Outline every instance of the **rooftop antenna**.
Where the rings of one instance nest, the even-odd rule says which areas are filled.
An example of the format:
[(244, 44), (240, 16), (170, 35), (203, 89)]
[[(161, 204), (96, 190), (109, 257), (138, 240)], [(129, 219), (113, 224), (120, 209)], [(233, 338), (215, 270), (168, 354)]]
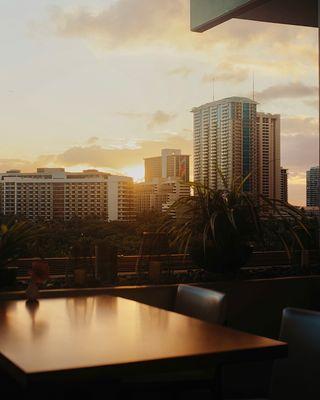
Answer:
[(212, 93), (213, 103), (215, 100), (215, 79), (213, 76), (212, 81)]
[(252, 75), (252, 98), (254, 102), (255, 100), (255, 74), (253, 70)]

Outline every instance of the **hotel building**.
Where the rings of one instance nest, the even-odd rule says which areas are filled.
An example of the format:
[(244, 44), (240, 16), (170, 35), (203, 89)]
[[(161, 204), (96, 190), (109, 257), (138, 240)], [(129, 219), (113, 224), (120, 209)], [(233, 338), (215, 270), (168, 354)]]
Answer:
[(177, 180), (165, 180), (154, 183), (138, 183), (134, 185), (135, 203), (135, 211), (137, 215), (146, 212), (151, 211), (166, 212), (175, 201), (182, 197), (190, 197), (190, 187), (187, 183)]
[(134, 185), (135, 204), (135, 212), (138, 214), (150, 211), (164, 212), (168, 210), (173, 203), (180, 198), (190, 196), (190, 188), (189, 184), (190, 174), (189, 170), (190, 168), (189, 155), (182, 155), (180, 149), (161, 149), (161, 156), (145, 158), (145, 183), (138, 183)]
[(86, 170), (82, 172), (67, 172), (62, 168), (38, 168), (36, 173), (22, 173), (18, 170), (13, 170), (0, 174), (0, 212), (5, 215), (18, 215), (32, 220), (41, 219), (47, 220), (54, 219), (70, 220), (74, 216), (82, 218), (91, 215), (99, 216), (108, 221), (130, 221), (134, 219), (133, 187), (132, 177), (116, 176), (94, 170)]
[(185, 182), (189, 182), (189, 155), (182, 155), (181, 150), (177, 149), (162, 149), (161, 156), (147, 158), (143, 161), (145, 161), (145, 182), (153, 182), (165, 179), (176, 179), (181, 180)]

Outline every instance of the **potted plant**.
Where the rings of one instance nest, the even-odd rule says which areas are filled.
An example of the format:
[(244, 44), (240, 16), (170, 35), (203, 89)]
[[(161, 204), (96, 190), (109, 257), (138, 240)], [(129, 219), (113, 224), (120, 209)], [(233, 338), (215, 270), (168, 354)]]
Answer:
[(49, 276), (49, 266), (48, 261), (41, 259), (33, 260), (32, 265), (30, 272), (30, 279), (28, 287), (26, 290), (26, 295), (28, 302), (36, 302), (39, 295), (39, 286), (46, 282)]
[(38, 227), (27, 221), (20, 221), (13, 217), (8, 218), (2, 217), (0, 219), (0, 286), (14, 286), (16, 279), (17, 269), (14, 265), (14, 261), (20, 257), (28, 246), (31, 243), (35, 240), (39, 232)]
[(263, 243), (266, 232), (270, 233), (281, 242), (291, 260), (292, 252), (296, 245), (303, 249), (303, 244), (299, 237), (298, 231), (301, 230), (309, 236), (308, 230), (304, 222), (302, 212), (289, 204), (276, 200), (272, 200), (264, 196), (246, 192), (242, 189), (249, 176), (240, 182), (236, 179), (229, 187), (223, 176), (224, 188), (220, 190), (213, 190), (208, 187), (193, 183), (194, 196), (178, 199), (172, 206), (170, 212), (174, 211), (175, 218), (168, 220), (162, 225), (161, 230), (166, 231), (172, 239), (172, 244), (185, 254), (189, 251), (195, 264), (210, 272), (217, 272), (235, 275), (240, 268), (247, 262), (252, 252), (253, 244), (258, 242)]

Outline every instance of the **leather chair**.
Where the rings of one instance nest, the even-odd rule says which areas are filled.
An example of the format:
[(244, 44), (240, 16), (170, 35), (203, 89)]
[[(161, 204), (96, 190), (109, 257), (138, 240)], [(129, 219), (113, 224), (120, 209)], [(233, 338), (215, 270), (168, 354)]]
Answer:
[(224, 324), (226, 315), (226, 294), (212, 290), (199, 287), (180, 284), (177, 289), (177, 293), (174, 308), (175, 312), (206, 321), (212, 323)]
[(279, 340), (284, 341), (288, 343), (288, 358), (275, 361), (274, 364), (272, 374), (269, 399), (274, 400), (282, 400), (286, 399), (295, 400), (311, 400), (320, 399), (320, 312), (295, 308), (285, 308), (283, 311), (282, 321), (280, 331)]
[(282, 323), (280, 333), (280, 340), (288, 342), (289, 349), (287, 359), (279, 360), (275, 362), (272, 374), (271, 391), (271, 400), (286, 399), (302, 399), (307, 400), (320, 399), (320, 312), (313, 311), (294, 308), (286, 308), (283, 312)]

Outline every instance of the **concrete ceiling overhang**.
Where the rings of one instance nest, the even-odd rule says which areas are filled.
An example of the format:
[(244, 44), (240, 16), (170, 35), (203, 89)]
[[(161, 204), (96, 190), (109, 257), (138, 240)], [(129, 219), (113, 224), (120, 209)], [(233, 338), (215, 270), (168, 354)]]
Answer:
[(190, 10), (191, 14), (191, 30), (197, 32), (202, 32), (220, 24), (233, 18), (237, 18), (257, 21), (278, 23), (314, 27), (319, 27), (319, 6), (320, 0), (191, 0)]

